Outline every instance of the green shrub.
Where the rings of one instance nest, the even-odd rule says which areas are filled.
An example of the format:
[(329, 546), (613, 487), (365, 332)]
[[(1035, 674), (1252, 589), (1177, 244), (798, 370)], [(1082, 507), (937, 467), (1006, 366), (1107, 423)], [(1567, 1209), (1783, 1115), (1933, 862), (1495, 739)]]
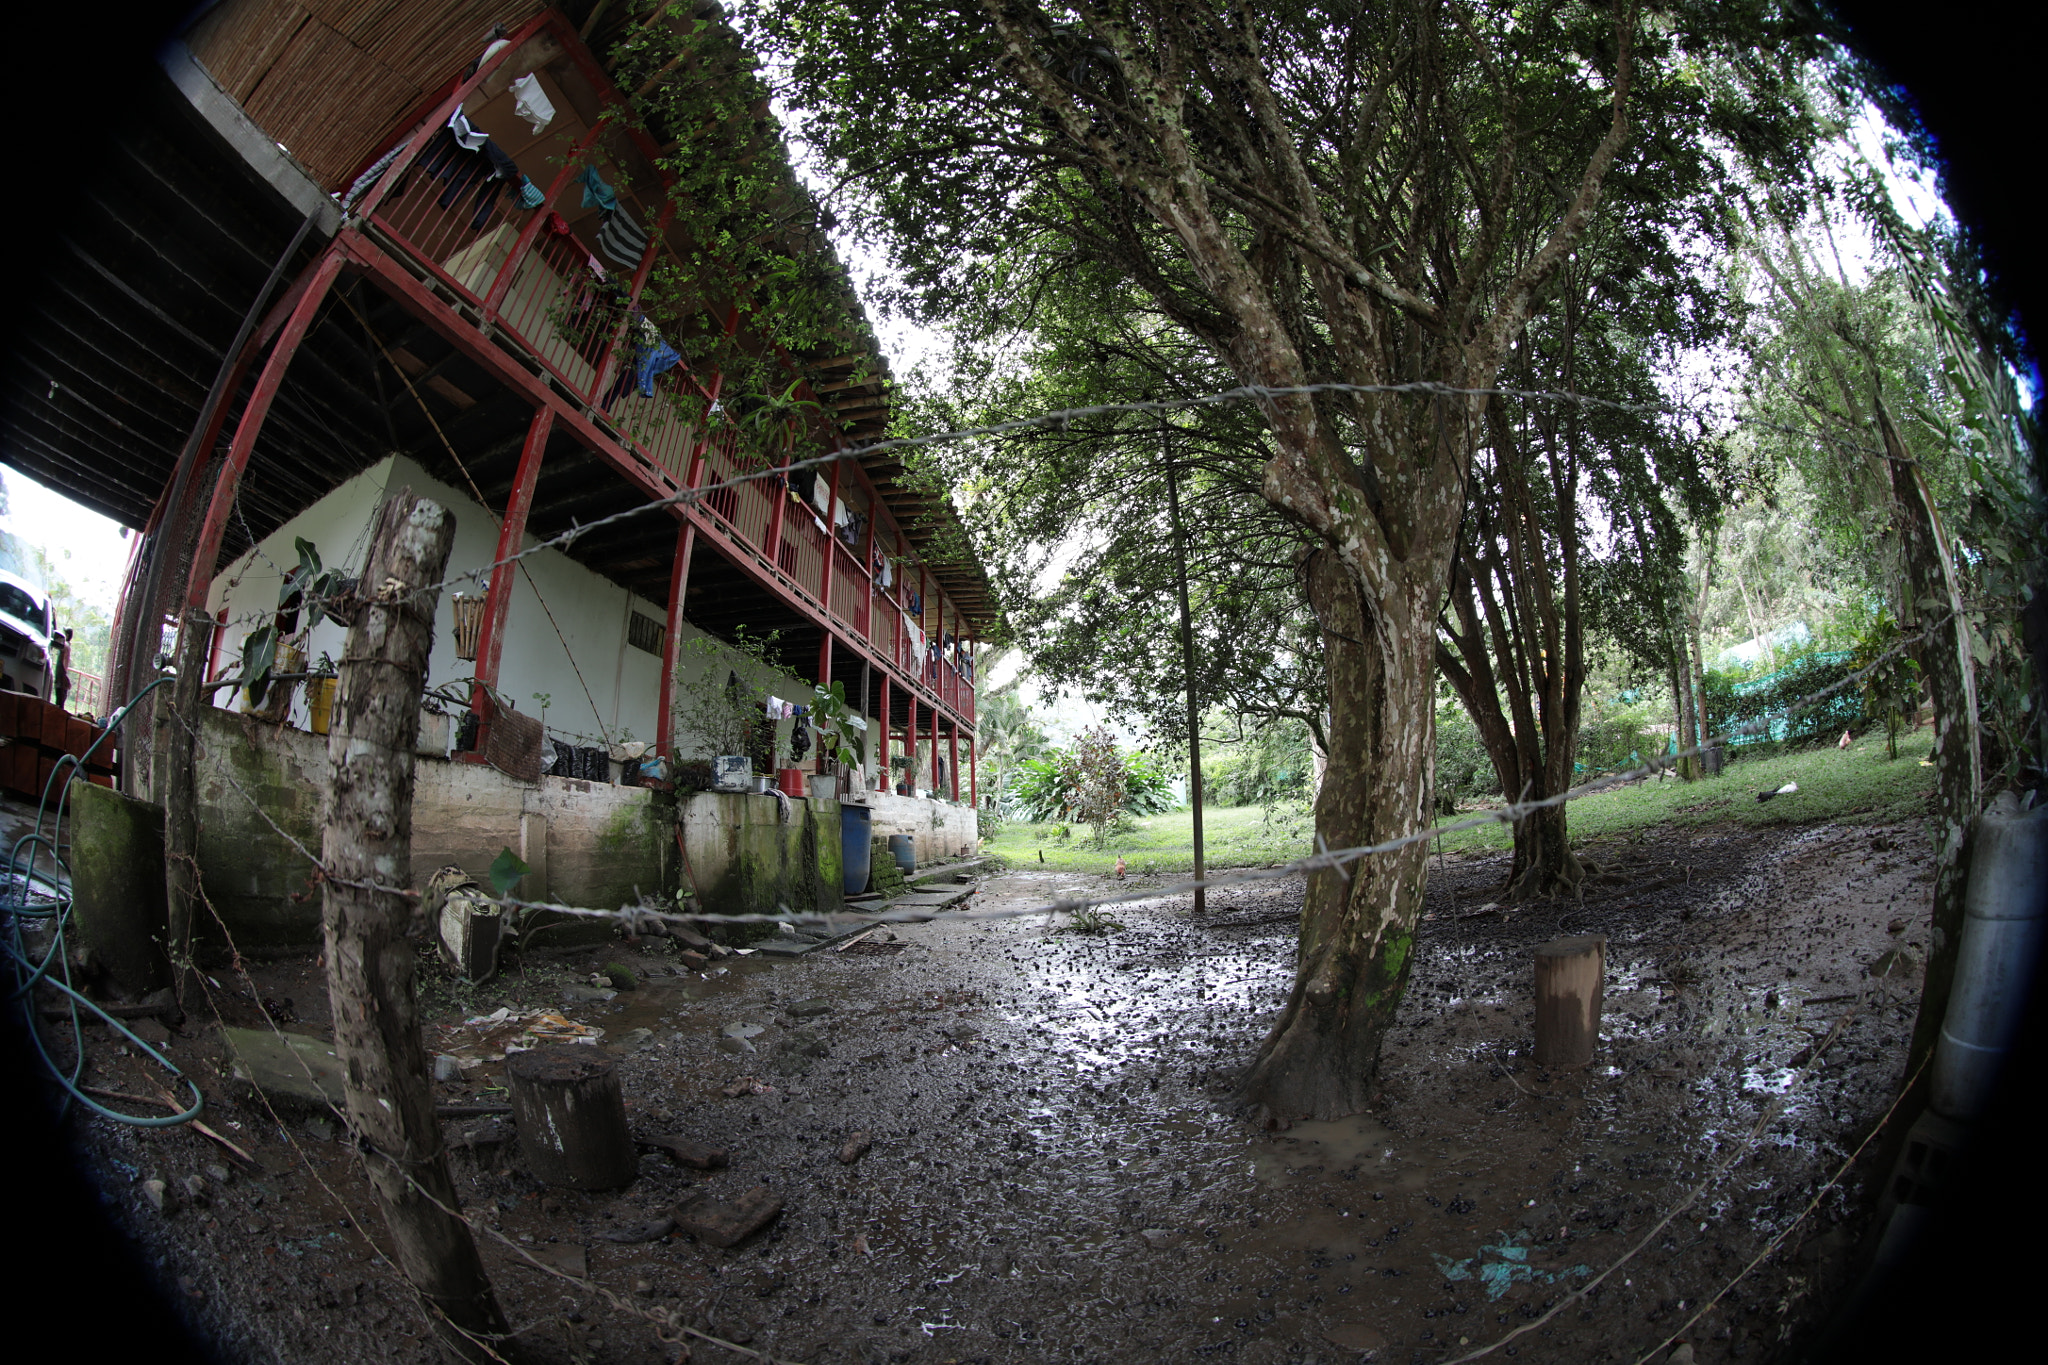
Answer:
[(1648, 735), (1639, 721), (1625, 717), (1581, 724), (1574, 761), (1585, 771), (1593, 773), (1618, 771), (1640, 765), (1663, 751), (1664, 737)]
[(1436, 719), (1436, 793), (1440, 804), (1500, 795), (1499, 779), (1475, 726), (1461, 705), (1439, 707)]

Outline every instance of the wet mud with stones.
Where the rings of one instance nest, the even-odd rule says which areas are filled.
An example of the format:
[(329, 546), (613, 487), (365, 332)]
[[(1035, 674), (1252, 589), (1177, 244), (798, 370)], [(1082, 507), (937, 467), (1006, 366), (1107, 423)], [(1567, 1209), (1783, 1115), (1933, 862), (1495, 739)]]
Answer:
[[(1825, 826), (1670, 833), (1585, 850), (1604, 870), (1582, 900), (1501, 911), (1487, 896), (1506, 871), (1502, 855), (1435, 862), (1412, 983), (1383, 1057), (1382, 1092), (1367, 1116), (1264, 1133), (1228, 1097), (1289, 987), (1299, 879), (1218, 891), (1197, 923), (1184, 896), (1117, 908), (1114, 932), (1081, 936), (1042, 915), (988, 923), (946, 919), (788, 962), (741, 956), (693, 973), (662, 951), (613, 948), (571, 959), (575, 971), (624, 960), (643, 982), (612, 1000), (560, 1006), (617, 1052), (635, 1131), (678, 1134), (731, 1151), (728, 1168), (699, 1173), (650, 1150), (632, 1187), (605, 1196), (545, 1189), (525, 1174), (507, 1119), (450, 1119), (451, 1159), (465, 1207), (482, 1211), (484, 1257), (527, 1357), (541, 1361), (673, 1362), (643, 1310), (676, 1311), (697, 1328), (783, 1361), (1443, 1361), (1525, 1325), (1632, 1244), (1782, 1101), (1759, 1145), (1609, 1282), (1497, 1354), (1544, 1361), (1633, 1361), (1658, 1344), (1785, 1225), (1884, 1110), (1900, 1071), (1924, 953), (1931, 856), (1916, 829)], [(216, 1097), (209, 1117), (263, 1164), (244, 1172), (196, 1133), (78, 1125), (112, 1212), (142, 1245), (198, 1330), (237, 1360), (432, 1360), (425, 1324), (387, 1261), (381, 1220), (339, 1126)], [(1830, 1195), (1787, 1245), (1686, 1335), (1698, 1360), (1771, 1359), (1839, 1292), (1858, 1174)], [(1549, 1075), (1531, 1065), (1531, 947), (1566, 932), (1609, 936), (1603, 1044), (1590, 1072)], [(665, 1215), (691, 1186), (727, 1198), (763, 1181), (786, 1201), (770, 1228), (726, 1251), (675, 1234), (644, 1244), (608, 1240)], [(295, 999), (298, 1031), (321, 1031), (318, 968), (306, 959), (252, 968), (254, 996)], [(1035, 903), (1105, 881), (1024, 873), (984, 879), (969, 906)], [(501, 1099), (502, 1061), (484, 1060), (437, 1088), (444, 1103)], [(457, 1014), (436, 1018), (428, 1051), (488, 1056)], [(115, 1089), (146, 1085), (132, 1062), (97, 1044), (93, 1073)], [(168, 1047), (187, 1066), (215, 1046), (197, 1018)], [(1787, 1099), (1796, 1069), (1845, 1014), (1840, 1034)], [(836, 1152), (860, 1130), (874, 1146), (850, 1166)], [(142, 1195), (150, 1176), (171, 1186), (165, 1212)], [(744, 1358), (695, 1340), (695, 1361)], [(229, 977), (217, 997), (252, 1022)], [(747, 1076), (768, 1093), (723, 1094)]]

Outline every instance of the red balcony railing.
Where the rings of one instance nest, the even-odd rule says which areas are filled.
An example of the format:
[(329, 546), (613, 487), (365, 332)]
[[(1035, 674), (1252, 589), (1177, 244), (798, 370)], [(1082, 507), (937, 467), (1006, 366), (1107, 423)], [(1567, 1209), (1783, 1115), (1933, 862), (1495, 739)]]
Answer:
[(901, 670), (900, 645), (902, 635), (900, 610), (887, 596), (877, 595), (873, 601), (868, 633), (870, 642), (890, 665)]
[[(647, 395), (635, 383), (637, 292), (663, 239), (656, 220), (647, 255), (631, 278), (605, 269), (559, 220), (537, 219), (578, 191), (569, 166), (552, 175), (545, 204), (524, 208), (515, 185), (479, 178), (475, 154), (449, 150), (437, 130), (505, 57), (501, 55), (466, 81), (420, 129), (358, 209), (382, 239), (439, 282), (466, 311), (522, 348), (572, 393), (603, 412), (632, 451), (680, 485), (686, 481), (708, 393), (686, 369), (673, 368), (653, 378)], [(706, 439), (699, 486), (721, 484), (751, 472), (762, 476), (706, 492), (700, 507), (850, 636), (867, 641), (889, 664), (963, 715), (972, 716), (973, 690), (947, 661), (932, 661), (927, 647), (945, 618), (930, 587), (921, 620), (926, 645), (913, 643), (898, 599), (874, 587), (868, 568), (803, 506), (786, 501), (785, 483), (769, 470), (788, 456), (744, 449), (738, 430), (726, 424)], [(892, 533), (878, 533), (876, 545), (903, 552)], [(521, 38), (553, 22), (544, 18), (521, 30)], [(908, 589), (899, 566), (894, 592)]]
[(858, 636), (867, 637), (869, 629), (869, 581), (854, 555), (835, 538), (833, 545), (833, 570), (830, 609), (832, 615)]
[[(780, 487), (772, 477), (761, 477), (724, 487), (712, 488), (705, 496), (701, 505), (724, 521), (737, 539), (757, 552), (766, 555), (768, 529), (772, 518), (774, 497), (780, 495)], [(701, 477), (703, 486), (722, 484), (742, 473), (758, 471), (762, 466), (757, 459), (740, 451), (738, 430), (729, 427), (710, 438), (704, 456), (705, 467)]]
[[(789, 581), (822, 606), (823, 573), (829, 540), (823, 528), (806, 509), (793, 506), (785, 511), (781, 543), (778, 549), (778, 566)], [(777, 481), (773, 487), (779, 495), (782, 487)]]

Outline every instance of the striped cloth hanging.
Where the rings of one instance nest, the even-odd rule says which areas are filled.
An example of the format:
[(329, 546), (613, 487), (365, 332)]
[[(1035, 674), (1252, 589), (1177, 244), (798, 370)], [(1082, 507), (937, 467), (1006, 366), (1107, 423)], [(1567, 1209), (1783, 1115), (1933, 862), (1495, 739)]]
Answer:
[(605, 214), (598, 235), (598, 246), (605, 255), (622, 267), (635, 270), (639, 265), (647, 247), (648, 235), (644, 227), (629, 210), (622, 207)]

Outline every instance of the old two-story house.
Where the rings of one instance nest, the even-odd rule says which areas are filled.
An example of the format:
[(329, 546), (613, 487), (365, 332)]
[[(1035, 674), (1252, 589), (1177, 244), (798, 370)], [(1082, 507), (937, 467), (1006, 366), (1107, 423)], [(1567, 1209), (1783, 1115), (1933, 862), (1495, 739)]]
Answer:
[[(527, 860), (529, 896), (600, 907), (695, 888), (712, 909), (837, 906), (841, 803), (867, 807), (875, 837), (907, 832), (927, 862), (974, 844), (975, 649), (999, 622), (949, 503), (910, 486), (895, 455), (862, 449), (887, 433), (892, 393), (886, 362), (849, 291), (846, 332), (808, 355), (777, 348), (744, 289), (702, 299), (699, 319), (775, 367), (796, 415), (750, 424), (722, 398), (722, 375), (683, 359), (638, 308), (644, 288), (677, 252), (663, 148), (629, 118), (604, 57), (630, 25), (672, 21), (626, 5), (495, 0), (221, 0), (167, 47), (108, 161), (91, 177), (8, 380), (4, 460), (138, 532), (108, 677), (109, 710), (148, 684), (190, 613), (205, 613), (207, 711), (199, 743), (200, 863), (216, 901), (251, 941), (303, 939), (317, 922), (303, 863), (272, 825), (317, 843), (328, 695), (322, 665), (341, 653), (341, 628), (279, 604), (303, 543), (345, 573), (359, 567), (376, 507), (403, 487), (450, 507), (458, 525), (428, 673), (415, 816), (415, 871), (451, 861), (480, 872), (503, 847)], [(699, 767), (728, 747), (690, 721), (720, 689), (762, 709), (754, 756), (798, 799), (702, 792)], [(835, 681), (866, 726), (859, 772), (828, 775), (797, 709)], [(274, 671), (306, 676), (258, 706), (234, 686), (250, 635), (267, 624), (290, 637)], [(152, 717), (138, 714), (119, 736), (126, 790), (152, 796)], [(755, 667), (724, 643), (773, 633), (770, 657)], [(801, 249), (831, 252), (813, 225)], [(843, 449), (849, 458), (787, 469)]]

